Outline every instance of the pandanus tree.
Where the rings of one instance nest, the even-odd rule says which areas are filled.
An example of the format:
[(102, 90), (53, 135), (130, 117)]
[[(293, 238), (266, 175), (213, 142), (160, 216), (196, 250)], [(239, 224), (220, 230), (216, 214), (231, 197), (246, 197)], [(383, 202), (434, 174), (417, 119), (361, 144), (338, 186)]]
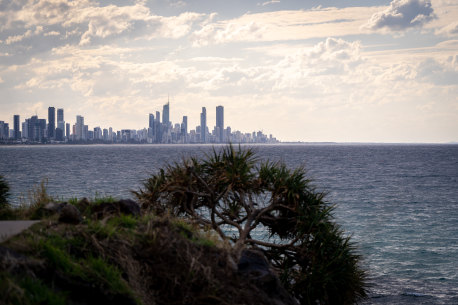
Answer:
[(8, 206), (8, 202), (7, 199), (9, 195), (9, 188), (8, 184), (4, 178), (0, 174), (0, 209), (5, 208)]
[(314, 190), (302, 167), (292, 170), (282, 163), (260, 162), (251, 149), (235, 148), (230, 145), (214, 151), (203, 159), (191, 158), (185, 159), (180, 163), (170, 164), (145, 181), (142, 188), (134, 193), (145, 208), (159, 215), (168, 214), (187, 217), (201, 226), (215, 230), (222, 239), (231, 241), (234, 256), (237, 260), (245, 247), (255, 247), (263, 251), (266, 257), (277, 271), (285, 288), (303, 304), (354, 304), (366, 296), (366, 274), (360, 266), (360, 257), (356, 252), (355, 246), (334, 221), (332, 215), (333, 206), (324, 200), (324, 193)]

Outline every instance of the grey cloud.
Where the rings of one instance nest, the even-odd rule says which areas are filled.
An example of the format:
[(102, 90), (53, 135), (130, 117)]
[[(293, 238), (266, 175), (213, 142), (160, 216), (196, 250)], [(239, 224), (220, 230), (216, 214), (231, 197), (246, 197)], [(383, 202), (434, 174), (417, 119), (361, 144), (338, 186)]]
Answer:
[(142, 2), (120, 6), (111, 4), (106, 6), (102, 6), (90, 0), (79, 0), (75, 1), (59, 0), (50, 1), (44, 0), (13, 1), (15, 5), (0, 0), (0, 43), (3, 53), (8, 52), (11, 56), (0, 58), (0, 63), (15, 64), (26, 62), (39, 53), (49, 51), (54, 48), (68, 45), (94, 46), (113, 43), (117, 39), (124, 38), (133, 39), (142, 38), (148, 40), (159, 38), (178, 39), (188, 34), (196, 24), (201, 22), (205, 15), (194, 13), (183, 13), (177, 16), (165, 17), (152, 14), (149, 8)]
[(374, 14), (364, 27), (371, 30), (376, 30), (385, 29), (399, 31), (414, 27), (421, 26), (434, 18), (434, 14), (433, 9), (429, 0), (393, 0), (390, 4), (389, 8), (383, 11)]
[(425, 60), (418, 65), (417, 70), (417, 77), (420, 81), (429, 82), (441, 86), (455, 85), (456, 86), (458, 78), (458, 54), (457, 56), (451, 57), (445, 62), (441, 63), (434, 59), (430, 58)]
[(441, 28), (436, 31), (436, 34), (443, 35), (449, 37), (451, 37), (458, 36), (458, 21), (451, 23)]

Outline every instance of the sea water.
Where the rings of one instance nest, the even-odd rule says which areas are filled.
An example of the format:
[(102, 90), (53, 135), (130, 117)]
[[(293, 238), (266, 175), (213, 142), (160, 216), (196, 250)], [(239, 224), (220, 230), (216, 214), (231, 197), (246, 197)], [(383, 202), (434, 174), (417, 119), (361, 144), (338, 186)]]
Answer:
[[(366, 304), (458, 304), (458, 145), (366, 145), (331, 144), (327, 145), (256, 145), (252, 147), (261, 159), (285, 162), (290, 167), (304, 166), (317, 189), (328, 193), (326, 200), (336, 205), (334, 213), (336, 220), (352, 238), (363, 257), (363, 266), (369, 273), (371, 286)], [(0, 146), (0, 172), (11, 186), (11, 200), (15, 205), (27, 196), (27, 192), (46, 178), (48, 194), (61, 199), (110, 196), (121, 198), (132, 197), (130, 190), (137, 190), (144, 179), (169, 162), (178, 162), (186, 156), (202, 156), (213, 149), (211, 145), (48, 145), (44, 146)]]

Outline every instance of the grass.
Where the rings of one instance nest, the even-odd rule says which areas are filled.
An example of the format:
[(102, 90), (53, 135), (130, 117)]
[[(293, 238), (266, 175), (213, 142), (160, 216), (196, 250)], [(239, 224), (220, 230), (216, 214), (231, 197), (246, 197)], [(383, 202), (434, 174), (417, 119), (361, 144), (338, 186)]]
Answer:
[(194, 244), (206, 247), (216, 247), (218, 243), (217, 242), (217, 235), (205, 234), (200, 227), (194, 226), (188, 222), (184, 219), (177, 218), (172, 221), (173, 227), (174, 225), (180, 235), (194, 243)]
[[(7, 247), (30, 257), (15, 273), (4, 273), (0, 288), (20, 292), (24, 284), (19, 279), (38, 272), (41, 279), (27, 288), (33, 296), (40, 285), (47, 286), (35, 300), (46, 303), (60, 302), (60, 291), (65, 293), (77, 303), (86, 303), (88, 297), (94, 303), (124, 304), (128, 303), (163, 304), (187, 303), (192, 304), (273, 303), (267, 295), (238, 274), (236, 263), (246, 248), (262, 248), (273, 269), (278, 271), (284, 287), (302, 304), (350, 304), (360, 301), (366, 295), (365, 272), (359, 267), (360, 257), (351, 241), (334, 221), (331, 205), (324, 200), (324, 194), (315, 192), (306, 177), (304, 169), (290, 170), (280, 163), (266, 163), (256, 166), (257, 159), (251, 151), (234, 150), (232, 146), (215, 153), (203, 160), (191, 159), (169, 166), (145, 182), (144, 189), (135, 193), (142, 204), (142, 216), (123, 215), (115, 197), (96, 197), (92, 200), (72, 198), (67, 200), (83, 214), (83, 221), (75, 225), (59, 223), (57, 212), (50, 212), (43, 208), (50, 202), (58, 202), (46, 193), (46, 179), (30, 192), (19, 208), (3, 207), (4, 215), (17, 219), (42, 219), (39, 225), (7, 242)], [(285, 243), (273, 243), (266, 240), (252, 239), (250, 232), (261, 225), (275, 238), (281, 239)], [(0, 270), (13, 270), (5, 261), (0, 255)], [(228, 225), (237, 230), (238, 235), (229, 236)]]
[(63, 305), (68, 304), (67, 299), (67, 294), (50, 289), (44, 282), (38, 279), (27, 276), (20, 278), (11, 276), (4, 273), (0, 273), (0, 294), (2, 297), (3, 304), (22, 305), (48, 304), (50, 305)]

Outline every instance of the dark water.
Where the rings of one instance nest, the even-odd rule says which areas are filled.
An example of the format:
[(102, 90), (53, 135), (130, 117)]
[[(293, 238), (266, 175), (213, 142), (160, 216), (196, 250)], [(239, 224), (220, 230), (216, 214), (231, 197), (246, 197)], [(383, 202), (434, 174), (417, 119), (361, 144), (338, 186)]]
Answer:
[[(337, 205), (335, 213), (337, 220), (358, 244), (373, 283), (367, 304), (458, 304), (458, 145), (288, 145), (266, 146), (261, 145), (253, 147), (262, 158), (284, 161), (290, 167), (305, 165), (316, 186), (329, 192), (327, 199)], [(44, 178), (48, 178), (48, 190), (51, 195), (65, 199), (72, 197), (99, 197), (107, 195), (118, 197), (130, 197), (129, 190), (139, 188), (141, 180), (168, 162), (179, 161), (182, 156), (201, 155), (212, 150), (211, 146), (171, 145), (160, 146), (138, 145), (112, 146), (52, 146), (0, 147), (0, 173), (6, 177), (12, 188), (12, 200), (17, 203), (20, 197)]]

